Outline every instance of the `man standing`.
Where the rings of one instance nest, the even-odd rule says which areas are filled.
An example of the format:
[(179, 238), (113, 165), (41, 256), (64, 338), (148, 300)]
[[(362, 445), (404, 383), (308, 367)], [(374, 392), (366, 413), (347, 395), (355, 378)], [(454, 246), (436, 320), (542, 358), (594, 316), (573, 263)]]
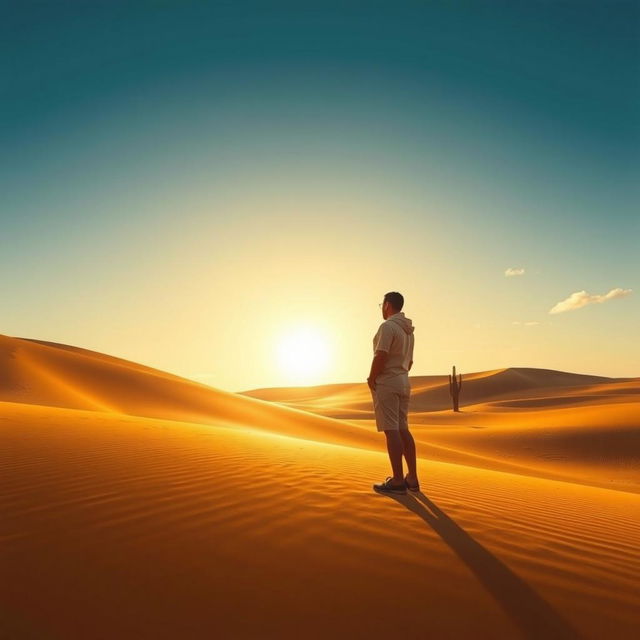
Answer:
[[(416, 466), (416, 452), (415, 443), (408, 426), (408, 409), (411, 389), (408, 374), (413, 362), (414, 330), (411, 319), (407, 318), (401, 310), (404, 303), (404, 297), (398, 292), (390, 292), (385, 294), (383, 301), (380, 305), (385, 322), (380, 325), (373, 341), (374, 356), (369, 377), (367, 381), (373, 398), (377, 430), (384, 431), (393, 474), (381, 483), (372, 485), (378, 493), (406, 494), (407, 488), (413, 491), (419, 490)], [(402, 455), (406, 460), (408, 471), (407, 475), (403, 476)]]

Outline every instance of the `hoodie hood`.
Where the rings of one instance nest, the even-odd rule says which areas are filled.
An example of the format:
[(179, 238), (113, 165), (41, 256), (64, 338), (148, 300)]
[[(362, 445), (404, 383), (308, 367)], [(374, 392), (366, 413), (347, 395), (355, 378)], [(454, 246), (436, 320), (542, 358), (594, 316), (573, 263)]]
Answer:
[(412, 334), (415, 328), (412, 324), (412, 320), (404, 316), (404, 312), (399, 312), (387, 318), (388, 321), (397, 323), (407, 334)]

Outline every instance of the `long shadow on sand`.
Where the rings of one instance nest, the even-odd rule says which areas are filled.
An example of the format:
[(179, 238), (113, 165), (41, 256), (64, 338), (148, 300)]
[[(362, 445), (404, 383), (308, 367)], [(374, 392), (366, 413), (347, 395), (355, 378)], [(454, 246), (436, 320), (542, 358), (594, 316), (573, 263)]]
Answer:
[(421, 492), (417, 492), (403, 496), (388, 495), (422, 518), (449, 546), (467, 566), (522, 632), (525, 638), (536, 639), (577, 639), (581, 636), (530, 586), (515, 574), (502, 562), (469, 535)]

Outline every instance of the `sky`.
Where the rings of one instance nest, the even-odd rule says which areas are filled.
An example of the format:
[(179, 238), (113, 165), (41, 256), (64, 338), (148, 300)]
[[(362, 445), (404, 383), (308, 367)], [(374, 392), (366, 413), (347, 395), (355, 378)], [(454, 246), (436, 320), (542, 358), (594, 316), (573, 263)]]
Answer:
[(378, 305), (387, 291), (402, 292), (405, 313), (416, 325), (413, 375), (444, 375), (455, 365), (462, 374), (511, 367), (534, 367), (616, 377), (640, 377), (640, 192), (640, 2), (537, 1), (285, 2), (94, 1), (90, 2), (3, 2), (0, 9), (0, 333), (78, 346), (131, 360), (225, 390), (366, 381), (371, 365), (373, 337), (383, 319)]

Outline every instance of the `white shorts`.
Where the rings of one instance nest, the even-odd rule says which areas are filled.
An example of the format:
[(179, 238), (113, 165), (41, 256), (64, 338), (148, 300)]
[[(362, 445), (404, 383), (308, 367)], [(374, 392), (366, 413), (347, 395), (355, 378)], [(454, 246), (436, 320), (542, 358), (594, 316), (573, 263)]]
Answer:
[(398, 387), (377, 383), (375, 390), (371, 390), (373, 400), (377, 431), (396, 430), (408, 430), (408, 411), (411, 387), (407, 386)]

